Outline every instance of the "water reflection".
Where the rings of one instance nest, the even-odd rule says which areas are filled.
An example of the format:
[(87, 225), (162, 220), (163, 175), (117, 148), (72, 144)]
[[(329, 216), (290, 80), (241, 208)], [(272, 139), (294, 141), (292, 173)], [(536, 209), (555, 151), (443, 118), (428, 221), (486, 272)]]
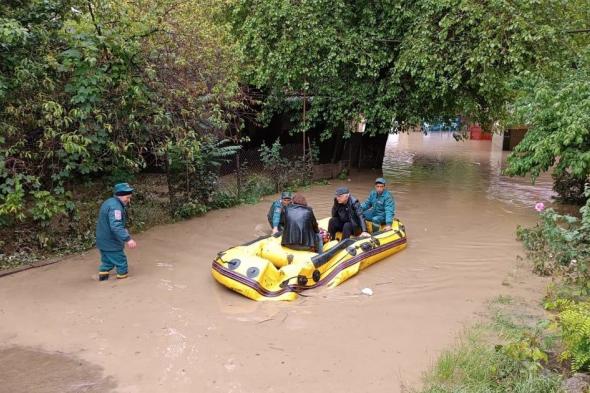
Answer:
[(471, 193), (481, 198), (502, 201), (518, 207), (530, 207), (537, 202), (551, 203), (553, 195), (551, 177), (546, 174), (538, 178), (534, 186), (528, 178), (510, 177), (502, 175), (508, 153), (501, 150), (501, 136), (495, 136), (493, 141), (470, 140), (456, 142), (451, 132), (434, 132), (427, 135), (416, 132), (408, 134), (391, 135), (387, 143), (383, 167), (384, 175), (389, 178), (395, 186), (396, 193), (406, 193), (418, 184), (427, 184), (440, 190)]

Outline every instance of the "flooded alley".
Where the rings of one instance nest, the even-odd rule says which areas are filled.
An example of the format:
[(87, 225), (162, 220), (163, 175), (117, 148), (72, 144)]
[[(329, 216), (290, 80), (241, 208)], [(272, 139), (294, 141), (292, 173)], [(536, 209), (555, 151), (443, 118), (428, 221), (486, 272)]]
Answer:
[[(267, 233), (266, 213), (274, 196), (268, 196), (261, 203), (214, 211), (188, 221), (157, 227), (136, 236), (139, 248), (128, 251), (131, 278), (121, 281), (98, 282), (95, 278), (99, 259), (96, 250), (67, 258), (64, 262), (0, 278), (0, 392), (184, 393), (205, 392), (243, 393), (303, 391), (309, 392), (394, 393), (419, 384), (421, 374), (429, 368), (441, 350), (452, 344), (464, 327), (477, 320), (491, 298), (504, 294), (540, 299), (545, 281), (529, 274), (515, 259), (524, 252), (515, 238), (516, 226), (535, 223), (534, 203), (552, 204), (551, 178), (540, 178), (534, 186), (526, 179), (513, 179), (500, 175), (506, 154), (494, 141), (456, 141), (449, 132), (398, 134), (389, 137), (382, 171), (397, 202), (397, 216), (407, 228), (408, 248), (379, 262), (337, 287), (309, 291), (293, 302), (254, 302), (219, 285), (211, 276), (211, 262), (217, 252)], [(329, 216), (335, 187), (346, 185), (354, 196), (364, 201), (380, 172), (352, 172), (350, 180), (337, 180), (302, 191), (318, 218)], [(7, 370), (13, 364), (27, 364), (14, 373)], [(372, 288), (373, 296), (361, 295), (362, 288)], [(57, 375), (63, 376), (49, 384), (44, 382)]]

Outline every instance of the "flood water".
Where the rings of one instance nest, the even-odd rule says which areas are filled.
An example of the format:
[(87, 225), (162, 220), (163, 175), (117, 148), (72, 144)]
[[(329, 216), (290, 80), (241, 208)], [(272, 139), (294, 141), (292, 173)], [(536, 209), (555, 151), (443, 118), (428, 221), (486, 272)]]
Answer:
[[(505, 154), (490, 141), (455, 141), (449, 133), (413, 134), (389, 137), (383, 171), (397, 202), (397, 217), (406, 224), (409, 248), (370, 267), (337, 288), (310, 291), (294, 302), (257, 303), (236, 294), (214, 282), (210, 273), (211, 262), (217, 252), (267, 232), (266, 213), (273, 196), (267, 197), (262, 203), (215, 211), (189, 221), (158, 227), (136, 236), (138, 248), (128, 252), (131, 276), (128, 280), (98, 283), (94, 278), (99, 258), (94, 250), (54, 265), (27, 271), (0, 279), (0, 346), (14, 362), (20, 349), (27, 356), (29, 368), (20, 372), (17, 379), (9, 372), (0, 385), (0, 393), (18, 391), (24, 377), (43, 375), (48, 355), (68, 356), (62, 367), (72, 367), (72, 358), (91, 368), (92, 373), (62, 373), (77, 376), (62, 382), (59, 392), (79, 392), (82, 385), (94, 392), (148, 393), (239, 392), (403, 392), (405, 387), (418, 386), (421, 374), (428, 369), (441, 351), (453, 343), (462, 329), (478, 319), (491, 298), (503, 294), (540, 299), (544, 283), (517, 266), (516, 257), (523, 252), (514, 235), (517, 224), (532, 225), (536, 218), (532, 206), (537, 202), (551, 203), (551, 179), (541, 177), (533, 187), (527, 180), (506, 178), (500, 174)], [(329, 214), (335, 188), (346, 184), (354, 195), (364, 200), (379, 172), (353, 172), (350, 179), (302, 191), (319, 218)], [(46, 386), (28, 386), (27, 392), (53, 392)], [(366, 287), (373, 289), (373, 296), (361, 295), (360, 290)], [(29, 354), (36, 350), (44, 355), (37, 361)], [(11, 365), (0, 364), (0, 370)]]

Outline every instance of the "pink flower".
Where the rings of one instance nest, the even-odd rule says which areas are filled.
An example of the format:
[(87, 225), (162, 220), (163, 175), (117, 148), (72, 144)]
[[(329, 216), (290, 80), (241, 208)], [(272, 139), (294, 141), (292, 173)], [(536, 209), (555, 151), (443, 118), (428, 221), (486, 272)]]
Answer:
[(534, 209), (538, 212), (542, 212), (545, 208), (544, 204), (541, 202), (539, 202), (535, 204)]

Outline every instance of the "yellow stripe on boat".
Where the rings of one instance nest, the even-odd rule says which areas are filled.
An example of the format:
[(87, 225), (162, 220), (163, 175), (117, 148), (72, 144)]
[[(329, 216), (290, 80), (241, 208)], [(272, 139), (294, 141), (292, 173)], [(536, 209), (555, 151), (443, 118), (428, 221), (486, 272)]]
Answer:
[[(257, 239), (249, 243), (231, 248), (218, 254), (212, 265), (212, 275), (218, 282), (236, 292), (256, 301), (281, 300), (295, 300), (300, 292), (321, 286), (335, 287), (374, 263), (405, 248), (407, 244), (405, 229), (402, 223), (395, 219), (391, 230), (378, 232), (369, 237), (358, 237), (340, 241), (334, 240), (324, 245), (324, 252), (320, 254), (308, 251), (294, 250), (281, 246), (281, 237), (268, 236)], [(326, 228), (329, 218), (319, 221), (320, 227)]]

